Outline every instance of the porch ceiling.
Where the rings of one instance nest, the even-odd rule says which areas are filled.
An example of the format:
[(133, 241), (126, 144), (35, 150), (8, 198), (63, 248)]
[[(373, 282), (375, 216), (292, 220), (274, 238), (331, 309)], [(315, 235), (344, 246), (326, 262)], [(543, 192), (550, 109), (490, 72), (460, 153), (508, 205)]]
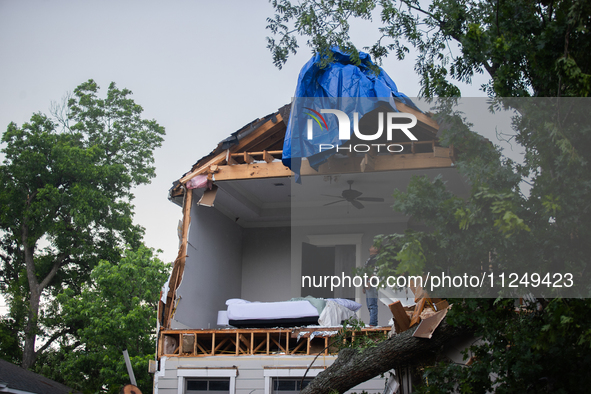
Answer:
[[(396, 187), (404, 191), (412, 176), (427, 175), (432, 179), (440, 173), (443, 177), (449, 190), (460, 197), (467, 197), (469, 188), (454, 168), (441, 168), (437, 169), (403, 170), (394, 171), (348, 174), (303, 176), (301, 184), (295, 184), (292, 177), (216, 181), (219, 188), (214, 207), (243, 227), (266, 227), (320, 225), (346, 225), (372, 223), (385, 223), (406, 222), (409, 218), (393, 211), (391, 207), (394, 202), (392, 194)], [(361, 197), (382, 197), (384, 202), (362, 202), (364, 209), (358, 209), (346, 202), (324, 205), (338, 200), (335, 196), (340, 196), (342, 191), (349, 188), (348, 180), (353, 180), (352, 188), (363, 193)]]

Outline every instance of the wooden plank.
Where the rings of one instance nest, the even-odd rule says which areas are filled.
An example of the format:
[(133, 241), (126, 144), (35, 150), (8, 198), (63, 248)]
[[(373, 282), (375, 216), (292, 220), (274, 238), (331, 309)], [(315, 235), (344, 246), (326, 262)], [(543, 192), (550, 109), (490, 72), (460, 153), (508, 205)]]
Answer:
[(423, 113), (402, 103), (396, 101), (396, 106), (399, 111), (412, 114), (416, 116), (418, 122), (422, 123), (426, 126), (432, 130), (429, 131), (438, 131), (439, 127), (438, 123), (427, 115)]
[(234, 157), (230, 155), (229, 157), (228, 155), (227, 164), (230, 165), (236, 165), (240, 164), (233, 158)]
[(266, 354), (269, 355), (270, 353), (270, 332), (267, 332), (266, 349)]
[(193, 171), (181, 178), (179, 181), (181, 184), (185, 184), (189, 180), (198, 175), (202, 174), (208, 170), (210, 166), (215, 164), (218, 165), (226, 160), (227, 152), (225, 151), (220, 153), (210, 160)]
[(243, 152), (243, 158), (245, 163), (250, 164), (254, 162), (254, 158), (247, 152)]
[(169, 291), (167, 297), (167, 303), (165, 307), (165, 317), (163, 322), (163, 326), (169, 328), (174, 310), (173, 303), (174, 305), (176, 290), (179, 285), (183, 275), (187, 249), (188, 231), (190, 219), (192, 200), (193, 195), (192, 191), (187, 190), (185, 194), (185, 198), (183, 206), (183, 219), (181, 244), (177, 258), (174, 263), (169, 286)]
[(232, 150), (233, 152), (240, 151), (245, 151), (252, 150), (251, 147), (259, 144), (267, 138), (271, 137), (275, 133), (280, 131), (286, 127), (280, 114), (275, 115), (276, 122), (274, 124), (273, 119), (270, 119), (255, 130), (240, 140), (239, 144), (233, 147)]
[(255, 354), (255, 352), (259, 351), (260, 348), (267, 344), (267, 342), (268, 341), (264, 340), (262, 341), (258, 344), (256, 348), (253, 349), (252, 354)]
[(451, 149), (447, 147), (445, 147), (433, 146), (433, 157), (443, 157), (443, 158), (447, 157), (451, 157)]
[(242, 350), (242, 348), (240, 348), (240, 351), (245, 354), (248, 354), (249, 349), (251, 348), (251, 344), (249, 340), (244, 334), (238, 333), (237, 332), (238, 338), (238, 343), (240, 344), (244, 343), (246, 346), (246, 351)]
[(161, 333), (160, 338), (158, 342), (158, 358), (160, 358), (160, 354), (161, 356), (163, 353), (164, 336), (165, 335)]
[[(220, 349), (221, 347), (222, 346), (228, 342), (228, 340), (232, 340), (231, 339), (230, 337), (225, 337), (215, 346), (214, 351), (216, 351)], [(213, 335), (215, 336), (215, 332)]]
[[(373, 171), (384, 171), (417, 169), (440, 168), (447, 168), (452, 167), (452, 162), (450, 158), (433, 157), (433, 153), (418, 153), (413, 155), (403, 154), (388, 156), (378, 156), (375, 158)], [(214, 177), (216, 181), (226, 180), (288, 177), (292, 175), (291, 170), (280, 162), (228, 165), (222, 165), (218, 166), (218, 171)], [(321, 165), (318, 172), (311, 168), (307, 161), (303, 161), (300, 172), (303, 176), (307, 175), (357, 173), (361, 173), (361, 157), (354, 157), (352, 158), (332, 161), (330, 167), (326, 163)]]
[(369, 154), (365, 154), (361, 162), (360, 166), (361, 172), (369, 172), (374, 170), (375, 166), (375, 161), (374, 157)]
[[(251, 156), (265, 156), (265, 154), (270, 155), (280, 155), (284, 152), (281, 150), (276, 150), (272, 151), (262, 150), (264, 151), (248, 152)], [(239, 153), (232, 153), (231, 152), (230, 157), (239, 157), (243, 155), (243, 152)]]
[(271, 337), (271, 339), (279, 348), (281, 350), (287, 354), (286, 349), (284, 349), (280, 343), (281, 342), (278, 342), (275, 338)]
[(291, 352), (291, 354), (295, 354), (297, 350), (298, 351), (305, 343), (306, 345), (306, 341), (305, 339), (301, 341)]
[(274, 157), (268, 152), (267, 151), (263, 151), (263, 160), (268, 163), (270, 163), (274, 161)]
[(268, 134), (265, 134), (263, 138), (255, 143), (249, 144), (248, 151), (252, 152), (266, 150), (276, 149), (281, 149), (281, 153), (284, 141), (286, 128), (282, 127), (276, 125), (275, 130), (271, 130)]
[(179, 277), (174, 285), (174, 291), (178, 287), (179, 283), (182, 278), (184, 271), (184, 266), (187, 253), (188, 238), (189, 226), (191, 221), (191, 217), (192, 201), (193, 194), (192, 190), (186, 190), (185, 200), (183, 206), (183, 213), (182, 232), (180, 252), (179, 269), (178, 273)]
[(418, 337), (423, 338), (430, 339), (437, 328), (445, 317), (447, 313), (447, 308), (423, 320), (417, 329), (413, 334), (413, 337)]
[(193, 194), (192, 190), (187, 190), (185, 200), (183, 206), (183, 218), (182, 229), (181, 250), (183, 251), (182, 256), (182, 264), (184, 268), (184, 259), (186, 255), (188, 238), (189, 227), (191, 220), (191, 216), (192, 200)]
[(213, 332), (212, 335), (212, 340), (211, 353), (212, 357), (215, 353), (215, 332)]
[(224, 180), (243, 179), (271, 178), (280, 177), (288, 177), (292, 175), (291, 170), (283, 165), (282, 162), (276, 161), (278, 162), (245, 164), (226, 166), (219, 166), (219, 171), (215, 175), (215, 180), (218, 181)]
[(398, 324), (399, 332), (397, 329), (397, 334), (406, 331), (410, 326), (410, 320), (403, 307), (400, 301), (396, 301), (396, 302), (389, 304), (389, 308), (394, 318), (394, 321)]
[(448, 308), (449, 306), (449, 304), (447, 300), (442, 300), (436, 303), (435, 304), (435, 309), (436, 311), (440, 311)]
[(420, 322), (420, 315), (423, 310), (425, 303), (425, 298), (422, 298), (416, 305), (411, 319), (410, 324), (411, 327)]

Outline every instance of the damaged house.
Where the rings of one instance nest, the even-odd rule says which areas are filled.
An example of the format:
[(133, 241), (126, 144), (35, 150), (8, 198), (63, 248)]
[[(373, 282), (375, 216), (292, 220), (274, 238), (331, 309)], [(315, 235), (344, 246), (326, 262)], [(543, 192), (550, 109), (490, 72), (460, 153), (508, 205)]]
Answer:
[[(453, 166), (454, 148), (441, 147), (436, 137), (438, 125), (429, 115), (396, 98), (392, 104), (400, 114), (410, 114), (417, 122), (410, 130), (416, 141), (403, 132), (393, 133), (388, 142), (396, 145), (396, 149), (380, 149), (381, 145), (355, 148), (353, 138), (348, 147), (325, 155), (318, 161), (308, 160), (285, 150), (295, 143), (288, 125), (298, 107), (292, 103), (235, 131), (175, 182), (168, 198), (182, 209), (182, 223), (179, 227), (180, 247), (170, 278), (163, 290), (158, 312), (157, 365), (155, 373), (155, 392), (162, 394), (217, 392), (236, 393), (295, 393), (309, 380), (332, 364), (336, 358), (335, 348), (329, 345), (345, 318), (356, 315), (367, 324), (369, 319), (362, 287), (354, 283), (354, 269), (363, 267), (376, 234), (400, 233), (420, 225), (391, 209), (393, 189), (404, 189), (413, 175), (441, 176), (456, 195), (467, 195), (469, 190)], [(363, 328), (362, 336), (390, 333), (393, 312), (386, 306), (397, 298), (382, 292), (377, 326)], [(351, 392), (382, 393), (386, 379), (377, 377), (354, 388)], [(332, 115), (316, 111), (309, 116), (318, 131)], [(375, 110), (366, 113), (358, 123), (381, 116)]]

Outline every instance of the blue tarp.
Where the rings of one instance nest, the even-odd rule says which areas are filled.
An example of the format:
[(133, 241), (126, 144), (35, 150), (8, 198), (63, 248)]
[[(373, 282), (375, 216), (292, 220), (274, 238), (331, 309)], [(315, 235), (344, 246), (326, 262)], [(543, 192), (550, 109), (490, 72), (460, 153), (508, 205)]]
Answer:
[(314, 56), (302, 69), (299, 76), (286, 133), (283, 150), (283, 163), (295, 173), (298, 181), (301, 159), (306, 157), (313, 168), (317, 169), (334, 151), (318, 151), (319, 144), (341, 145), (338, 134), (328, 130), (338, 130), (335, 116), (327, 116), (322, 119), (328, 127), (323, 128), (319, 121), (320, 132), (315, 132), (311, 140), (306, 137), (306, 122), (314, 108), (329, 108), (338, 109), (348, 113), (358, 112), (361, 117), (374, 109), (380, 104), (387, 104), (396, 112), (395, 100), (416, 108), (414, 104), (407, 96), (399, 92), (393, 80), (380, 68), (378, 75), (369, 67), (373, 65), (369, 54), (360, 52), (361, 65), (357, 66), (352, 63), (349, 55), (333, 47), (334, 62), (324, 68), (320, 68), (320, 55)]

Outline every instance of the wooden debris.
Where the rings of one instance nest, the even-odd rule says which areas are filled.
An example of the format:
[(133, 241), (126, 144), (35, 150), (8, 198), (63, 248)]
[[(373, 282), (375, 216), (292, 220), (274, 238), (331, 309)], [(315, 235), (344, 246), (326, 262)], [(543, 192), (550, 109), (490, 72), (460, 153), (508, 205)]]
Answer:
[(411, 327), (417, 324), (421, 321), (420, 315), (423, 310), (425, 303), (426, 299), (422, 297), (416, 305), (411, 319), (410, 325)]
[(396, 302), (389, 304), (389, 308), (392, 313), (394, 320), (395, 325), (395, 329), (397, 334), (405, 331), (410, 328), (410, 320), (403, 307), (400, 301), (396, 301)]
[(437, 328), (443, 320), (447, 313), (447, 309), (446, 309), (439, 312), (435, 313), (431, 316), (422, 320), (419, 326), (412, 336), (416, 337), (430, 339)]
[(449, 302), (448, 304), (447, 300), (443, 300), (438, 302), (435, 304), (435, 309), (436, 311), (440, 311), (448, 308), (449, 306)]

